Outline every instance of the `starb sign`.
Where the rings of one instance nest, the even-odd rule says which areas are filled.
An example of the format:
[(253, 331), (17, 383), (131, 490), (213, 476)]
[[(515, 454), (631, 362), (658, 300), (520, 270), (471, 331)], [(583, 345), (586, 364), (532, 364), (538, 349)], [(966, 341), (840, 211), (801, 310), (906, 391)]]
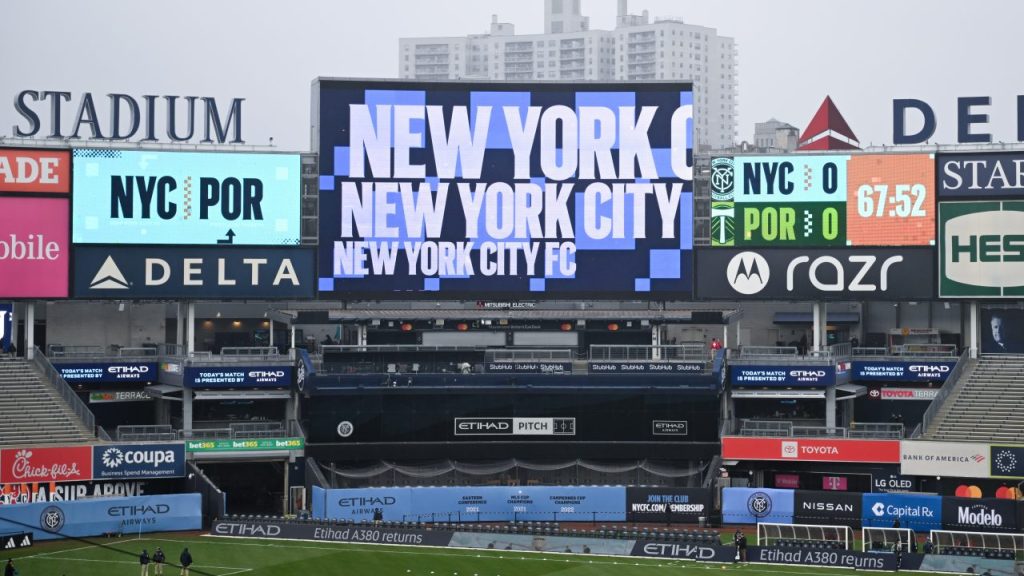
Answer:
[(934, 255), (930, 248), (907, 248), (770, 249), (766, 250), (697, 249), (696, 295), (699, 300), (864, 300), (922, 300), (932, 298), (933, 288), (920, 279), (930, 277), (934, 266)]
[(132, 444), (98, 445), (93, 447), (93, 479), (145, 479), (184, 477), (185, 473), (185, 451), (183, 442), (171, 444)]
[(106, 247), (76, 246), (74, 289), (75, 297), (95, 299), (137, 299), (160, 298), (217, 299), (308, 299), (314, 296), (314, 274), (313, 251), (303, 248), (266, 247), (262, 248), (237, 247), (227, 250), (211, 247), (168, 247), (160, 246)]
[(1024, 294), (1024, 202), (1020, 201), (941, 202), (939, 206), (939, 296), (946, 298), (991, 298), (1020, 299)]

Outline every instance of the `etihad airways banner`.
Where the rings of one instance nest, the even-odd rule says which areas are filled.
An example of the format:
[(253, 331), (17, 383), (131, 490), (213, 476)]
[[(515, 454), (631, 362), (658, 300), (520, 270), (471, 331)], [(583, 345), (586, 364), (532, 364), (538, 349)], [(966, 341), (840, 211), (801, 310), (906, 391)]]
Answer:
[(423, 298), (526, 296), (530, 298), (621, 297), (645, 293), (661, 298), (684, 298), (692, 294), (692, 176), (693, 94), (691, 84), (509, 84), (318, 80), (314, 85), (314, 133), (318, 134), (320, 219), (319, 290), (322, 297)]

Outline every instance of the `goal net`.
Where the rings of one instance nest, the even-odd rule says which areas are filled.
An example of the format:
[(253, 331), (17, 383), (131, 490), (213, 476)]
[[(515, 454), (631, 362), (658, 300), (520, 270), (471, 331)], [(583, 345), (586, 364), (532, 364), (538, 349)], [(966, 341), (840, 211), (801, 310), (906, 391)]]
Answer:
[(1024, 534), (1016, 533), (992, 533), (942, 530), (932, 530), (929, 535), (938, 553), (951, 554), (960, 554), (984, 556), (1002, 556), (1008, 558), (1017, 558), (1024, 553)]
[(757, 528), (757, 545), (762, 546), (776, 545), (774, 546), (813, 547), (849, 550), (854, 536), (852, 529), (848, 526), (765, 523), (758, 523)]
[(913, 530), (906, 528), (863, 527), (861, 531), (862, 551), (866, 552), (877, 551), (892, 551), (895, 544), (899, 544), (903, 551), (908, 553), (912, 551), (912, 543), (915, 542), (916, 535)]

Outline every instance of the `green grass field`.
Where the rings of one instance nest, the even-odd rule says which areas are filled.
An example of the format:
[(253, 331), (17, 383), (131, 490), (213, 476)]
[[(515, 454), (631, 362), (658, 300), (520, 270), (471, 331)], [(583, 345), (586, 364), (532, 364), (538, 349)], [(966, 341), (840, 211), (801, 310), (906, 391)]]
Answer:
[(757, 565), (738, 566), (662, 560), (456, 549), (224, 538), (168, 534), (132, 539), (101, 539), (41, 543), (32, 548), (0, 555), (1, 560), (13, 557), (20, 576), (95, 576), (136, 575), (140, 573), (137, 557), (144, 547), (152, 554), (159, 545), (173, 564), (165, 567), (164, 574), (178, 576), (177, 558), (183, 547), (188, 547), (195, 559), (191, 574), (205, 576), (319, 576), (323, 575), (380, 576), (526, 576), (554, 574), (570, 576), (609, 575), (637, 576), (709, 574), (709, 571), (756, 575), (850, 575), (850, 570)]

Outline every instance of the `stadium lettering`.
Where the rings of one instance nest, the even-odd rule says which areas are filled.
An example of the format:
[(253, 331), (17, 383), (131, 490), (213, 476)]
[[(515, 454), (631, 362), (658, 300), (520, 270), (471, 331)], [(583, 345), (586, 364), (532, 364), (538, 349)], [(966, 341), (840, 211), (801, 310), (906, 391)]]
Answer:
[[(107, 94), (110, 114), (105, 135), (93, 94), (85, 91), (81, 97), (68, 134), (72, 138), (80, 138), (83, 126), (92, 134), (87, 138), (102, 140), (124, 140), (134, 137), (142, 127), (144, 135), (142, 142), (157, 142), (156, 119), (162, 102), (166, 112), (165, 135), (172, 142), (190, 141), (196, 134), (196, 102), (202, 100), (205, 122), (202, 143), (222, 143), (242, 144), (242, 98), (233, 98), (229, 107), (226, 120), (222, 120), (215, 97), (141, 95), (141, 102), (131, 95), (115, 93)], [(46, 138), (66, 138), (64, 121), (71, 117), (63, 114), (62, 104), (72, 100), (72, 92), (23, 90), (15, 97), (14, 110), (28, 123), (25, 129), (18, 125), (12, 126), (15, 137), (28, 138), (36, 136), (43, 128), (43, 119), (34, 107), (35, 103), (49, 101), (49, 132)], [(184, 102), (187, 132), (178, 134), (182, 123), (177, 118), (182, 112), (178, 105), (179, 98)]]

